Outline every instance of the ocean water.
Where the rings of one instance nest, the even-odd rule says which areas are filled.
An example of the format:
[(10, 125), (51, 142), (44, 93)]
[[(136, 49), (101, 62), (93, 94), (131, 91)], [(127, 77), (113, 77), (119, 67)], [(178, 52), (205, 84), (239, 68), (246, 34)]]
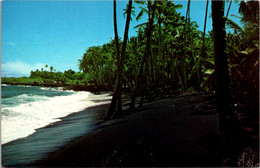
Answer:
[(81, 111), (89, 107), (102, 104), (109, 103), (111, 97), (109, 94), (95, 95), (89, 92), (85, 92), (63, 91), (62, 88), (49, 88), (45, 87), (23, 86), (13, 86), (1, 85), (1, 97), (2, 95), (1, 104), (1, 144), (3, 144), (22, 138), (26, 137), (34, 133), (38, 129), (54, 123), (60, 121), (60, 118), (68, 115), (74, 113)]

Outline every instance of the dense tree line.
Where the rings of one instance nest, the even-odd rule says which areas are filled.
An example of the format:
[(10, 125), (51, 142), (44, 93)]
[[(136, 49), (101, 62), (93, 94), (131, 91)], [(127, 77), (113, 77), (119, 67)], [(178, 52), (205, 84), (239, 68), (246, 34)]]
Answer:
[(51, 66), (45, 65), (45, 67), (43, 68), (40, 69), (42, 70), (36, 69), (35, 71), (31, 71), (30, 74), (30, 78), (41, 78), (46, 81), (49, 82), (65, 83), (65, 82), (69, 81), (73, 81), (77, 83), (79, 83), (79, 81), (84, 81), (84, 74), (79, 72), (76, 72), (70, 69), (66, 71), (66, 70), (63, 72), (56, 72), (56, 70)]
[[(213, 54), (213, 45), (206, 45), (205, 49), (207, 54), (207, 59), (200, 58), (203, 33), (197, 29), (198, 27), (196, 23), (189, 20), (176, 11), (181, 7), (181, 5), (177, 5), (170, 1), (154, 2), (146, 2), (142, 1), (137, 3), (142, 10), (135, 19), (140, 19), (145, 12), (150, 18), (147, 22), (141, 24), (136, 27), (138, 33), (138, 37), (130, 37), (127, 44), (123, 62), (122, 83), (125, 88), (134, 89), (138, 79), (136, 78), (140, 78), (140, 88), (144, 88), (144, 85), (148, 85), (149, 91), (158, 93), (172, 91), (180, 88), (185, 91), (190, 88), (191, 89), (200, 88), (202, 83), (195, 82), (204, 74), (211, 74), (211, 70), (215, 67), (207, 63), (214, 59)], [(112, 87), (115, 83), (117, 65), (116, 43), (113, 39), (111, 42), (102, 46), (92, 47), (88, 48), (84, 54), (83, 58), (79, 60), (79, 67), (86, 74), (90, 76), (89, 79), (95, 81), (95, 84), (104, 87), (108, 87), (108, 82)], [(206, 35), (204, 42), (208, 44), (212, 39), (211, 35)], [(119, 48), (122, 49), (123, 42), (119, 39)], [(184, 64), (186, 68), (186, 73), (183, 72)], [(147, 39), (147, 34), (151, 34), (149, 36)], [(107, 77), (106, 81), (104, 77)], [(204, 81), (202, 78), (200, 81)]]
[[(198, 29), (198, 25), (190, 19), (190, 6), (191, 0), (187, 1), (188, 5), (186, 16), (183, 16), (176, 10), (183, 7), (171, 1), (135, 1), (136, 4), (142, 11), (134, 16), (135, 9), (132, 5), (132, 1), (130, 0), (124, 13), (127, 14), (125, 32), (123, 41), (117, 36), (116, 13), (116, 1), (114, 1), (114, 24), (115, 38), (110, 43), (98, 46), (89, 47), (79, 61), (79, 69), (83, 71), (89, 81), (101, 88), (114, 88), (114, 93), (108, 118), (114, 113), (121, 111), (121, 93), (122, 89), (131, 96), (131, 108), (135, 108), (136, 98), (140, 97), (140, 107), (145, 99), (150, 99), (156, 96), (179, 91), (185, 92), (190, 90), (205, 91), (213, 91), (217, 89), (221, 100), (224, 96), (230, 106), (232, 102), (229, 100), (229, 92), (236, 96), (236, 102), (241, 96), (241, 92), (254, 101), (255, 111), (257, 108), (258, 92), (259, 38), (258, 34), (259, 26), (259, 12), (258, 1), (241, 1), (239, 11), (243, 27), (241, 27), (227, 17), (232, 1), (229, 2), (229, 8), (226, 14), (224, 12), (224, 1), (218, 2), (212, 1), (212, 8), (213, 31), (205, 32), (208, 9), (208, 1), (205, 7), (205, 23), (203, 32)], [(128, 38), (128, 29), (132, 19), (140, 20), (143, 15), (147, 16), (147, 22), (142, 23), (135, 27), (138, 33), (137, 36)], [(225, 27), (233, 30), (226, 34)], [(249, 80), (253, 82), (246, 82)]]

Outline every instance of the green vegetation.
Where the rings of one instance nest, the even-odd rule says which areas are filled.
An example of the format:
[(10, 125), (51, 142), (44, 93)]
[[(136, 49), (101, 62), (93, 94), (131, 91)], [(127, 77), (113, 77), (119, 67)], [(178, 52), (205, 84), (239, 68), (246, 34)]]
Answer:
[[(241, 21), (243, 28), (240, 27), (230, 19), (223, 16), (228, 16), (228, 10), (225, 15), (222, 6), (214, 14), (215, 21), (221, 18), (222, 27), (218, 26), (214, 31), (207, 32), (198, 30), (197, 24), (190, 19), (190, 1), (188, 1), (188, 8), (185, 16), (181, 16), (176, 10), (183, 7), (171, 1), (136, 1), (137, 5), (141, 9), (141, 13), (135, 14), (135, 9), (129, 4), (125, 14), (133, 19), (139, 20), (145, 13), (148, 17), (147, 22), (139, 24), (135, 28), (138, 33), (137, 37), (130, 37), (126, 44), (127, 30), (125, 34), (123, 41), (117, 36), (116, 19), (116, 12), (114, 15), (115, 39), (104, 45), (89, 47), (79, 61), (79, 69), (83, 71), (86, 81), (94, 85), (99, 88), (105, 88), (114, 89), (114, 100), (111, 105), (111, 110), (116, 113), (121, 111), (120, 102), (121, 88), (132, 98), (131, 108), (135, 107), (136, 96), (141, 98), (140, 107), (145, 98), (149, 100), (153, 97), (179, 91), (215, 91), (217, 87), (215, 81), (217, 79), (217, 85), (221, 85), (228, 90), (217, 90), (221, 99), (224, 97), (228, 99), (230, 93), (232, 97), (232, 103), (231, 100), (226, 101), (229, 105), (244, 101), (241, 97), (243, 91), (253, 104), (247, 102), (247, 107), (251, 107), (253, 111), (257, 112), (258, 106), (257, 99), (258, 92), (259, 38), (258, 34), (259, 24), (259, 10), (257, 1), (240, 2), (239, 12), (242, 16)], [(223, 38), (218, 42), (225, 45), (218, 49), (216, 37)], [(220, 50), (227, 55), (222, 58), (216, 55)], [(225, 26), (231, 31), (226, 35)], [(211, 7), (215, 10), (218, 3)], [(219, 67), (218, 74), (216, 72), (216, 67)], [(116, 10), (116, 4), (114, 1), (114, 10)], [(221, 29), (220, 36), (216, 34)], [(204, 8), (208, 11), (208, 5)], [(214, 33), (217, 35), (214, 39)], [(214, 55), (214, 46), (216, 47)], [(116, 110), (116, 104), (119, 106)]]
[[(43, 79), (39, 82), (44, 83), (48, 83), (69, 84), (85, 84), (84, 81), (84, 77), (83, 73), (77, 72), (74, 71), (70, 69), (66, 71), (62, 72), (56, 72), (56, 71), (51, 65), (48, 71), (47, 67), (48, 69), (48, 65), (45, 65), (45, 68), (41, 68), (41, 70), (38, 70), (32, 71), (28, 80), (31, 79), (38, 78)], [(38, 82), (40, 81), (35, 81)]]
[[(130, 111), (136, 108), (136, 101), (139, 97), (139, 107), (142, 107), (144, 101), (152, 99), (156, 97), (162, 97), (171, 93), (194, 91), (215, 92), (216, 108), (219, 115), (219, 124), (220, 136), (223, 141), (221, 145), (221, 150), (227, 156), (234, 155), (229, 151), (237, 151), (233, 146), (234, 142), (245, 145), (249, 145), (245, 140), (245, 135), (241, 128), (241, 120), (238, 116), (242, 114), (251, 120), (251, 127), (255, 120), (259, 121), (259, 116), (258, 112), (259, 106), (259, 9), (259, 1), (241, 1), (239, 11), (243, 28), (228, 18), (228, 12), (224, 13), (224, 1), (212, 1), (211, 12), (213, 24), (213, 30), (206, 33), (205, 28), (207, 20), (208, 2), (206, 6), (204, 32), (198, 30), (197, 24), (190, 19), (190, 0), (187, 1), (188, 5), (186, 16), (182, 16), (176, 10), (183, 7), (171, 1), (135, 1), (141, 10), (139, 14), (135, 15), (135, 9), (132, 5), (132, 1), (130, 0), (125, 13), (127, 15), (123, 43), (117, 34), (116, 15), (116, 1), (114, 0), (114, 24), (115, 38), (110, 43), (99, 46), (94, 46), (87, 49), (83, 56), (79, 61), (79, 67), (92, 83), (99, 88), (115, 88), (110, 106), (104, 119), (107, 120), (119, 116), (123, 114), (121, 97), (123, 90), (125, 95), (129, 96), (131, 100), (129, 107)], [(142, 23), (135, 27), (138, 34), (136, 37), (131, 37), (127, 41), (129, 21), (133, 19), (139, 20), (145, 13), (148, 17), (147, 22)], [(230, 32), (226, 34), (226, 28), (229, 28)]]
[(47, 68), (50, 66), (46, 65), (45, 66), (45, 67), (40, 70), (38, 69), (35, 70), (30, 72), (30, 77), (22, 77), (16, 78), (12, 77), (10, 78), (2, 77), (1, 79), (2, 83), (13, 84), (24, 84), (28, 85), (33, 84), (55, 84), (61, 86), (63, 86), (67, 84), (76, 84), (83, 85), (87, 84), (87, 78), (85, 78), (84, 74), (80, 72), (76, 72), (70, 69), (66, 71), (62, 72), (56, 72), (56, 71), (51, 65), (49, 69)]
[[(134, 1), (130, 0), (124, 12), (126, 21), (123, 40), (117, 35), (117, 24), (116, 0), (114, 0), (114, 28), (115, 38), (108, 43), (100, 46), (92, 46), (87, 48), (81, 59), (77, 60), (80, 72), (69, 70), (63, 72), (58, 72), (51, 66), (46, 65), (42, 70), (31, 71), (30, 78), (2, 78), (2, 82), (19, 83), (45, 82), (61, 84), (78, 84), (86, 86), (94, 86), (88, 88), (100, 90), (114, 90), (113, 95), (109, 109), (105, 117), (106, 120), (122, 115), (122, 93), (130, 98), (129, 109), (134, 110), (138, 100), (138, 104), (141, 108), (144, 101), (174, 93), (194, 91), (214, 93), (216, 100), (216, 106), (219, 117), (220, 135), (223, 141), (222, 148), (230, 145), (230, 149), (222, 151), (231, 155), (233, 143), (249, 143), (239, 139), (244, 136), (239, 126), (239, 113), (249, 116), (259, 122), (259, 5), (259, 1), (239, 1), (239, 10), (242, 28), (228, 17), (229, 10), (224, 14), (224, 1), (212, 1), (211, 12), (213, 24), (213, 31), (205, 32), (208, 10), (208, 0), (205, 9), (205, 23), (203, 32), (198, 29), (198, 24), (190, 19), (190, 8), (191, 0), (187, 1), (187, 15), (183, 16), (176, 10), (183, 7), (169, 0), (155, 1), (135, 1), (136, 5), (131, 5)], [(136, 26), (137, 36), (128, 37), (129, 25), (133, 19), (139, 20), (143, 15), (147, 15), (147, 21)], [(140, 13), (135, 13), (136, 6), (141, 9)], [(227, 34), (226, 27), (230, 30)]]
[[(207, 15), (209, 11), (208, 2), (205, 8), (205, 23), (203, 32), (198, 29), (198, 25), (190, 19), (190, 8), (191, 0), (187, 1), (188, 6), (185, 17), (176, 10), (182, 8), (182, 6), (172, 1), (135, 1), (136, 5), (132, 6), (131, 0), (124, 11), (126, 18), (125, 32), (122, 40), (117, 33), (117, 24), (116, 1), (114, 1), (114, 26), (115, 38), (108, 43), (101, 46), (94, 46), (87, 48), (81, 59), (77, 60), (80, 72), (69, 70), (62, 72), (58, 72), (51, 66), (47, 65), (39, 70), (31, 71), (30, 78), (2, 78), (2, 82), (17, 83), (30, 83), (34, 82), (41, 83), (76, 84), (93, 87), (100, 90), (114, 90), (109, 117), (122, 111), (121, 94), (123, 92), (131, 98), (130, 108), (134, 109), (138, 96), (141, 100), (139, 104), (140, 107), (145, 99), (150, 100), (154, 97), (162, 96), (168, 93), (194, 91), (203, 91), (207, 92), (216, 91), (222, 106), (224, 102), (230, 105), (244, 104), (251, 113), (258, 114), (259, 70), (259, 1), (241, 1), (239, 10), (242, 27), (231, 20), (228, 16), (229, 11), (225, 14), (223, 10), (223, 4), (217, 9), (219, 3), (212, 3), (212, 19), (217, 23), (212, 31), (206, 32)], [(133, 37), (128, 37), (128, 33), (129, 25), (133, 19), (140, 20), (145, 14), (147, 17), (147, 21), (136, 26), (137, 36)], [(135, 8), (141, 8), (140, 13), (136, 13)], [(231, 30), (226, 34), (225, 28)], [(225, 90), (217, 90), (221, 88)]]
[[(119, 38), (117, 32), (117, 24), (116, 1), (114, 1), (114, 26), (115, 38), (108, 43), (101, 46), (94, 46), (87, 48), (82, 58), (78, 60), (78, 64), (80, 72), (69, 70), (62, 72), (58, 72), (51, 66), (47, 65), (39, 70), (31, 71), (30, 78), (2, 78), (2, 82), (21, 83), (28, 83), (35, 82), (65, 84), (78, 84), (86, 86), (92, 86), (98, 90), (114, 90), (111, 106), (106, 118), (108, 119), (122, 112), (122, 102), (121, 97), (122, 91), (131, 98), (130, 109), (134, 109), (136, 105), (136, 98), (140, 98), (139, 106), (142, 106), (143, 101), (174, 92), (201, 91), (207, 92), (216, 91), (217, 103), (220, 105), (218, 110), (224, 112), (223, 116), (229, 118), (242, 108), (246, 108), (251, 114), (258, 115), (259, 67), (259, 1), (241, 1), (239, 10), (242, 27), (233, 22), (228, 16), (229, 11), (225, 14), (223, 8), (224, 2), (216, 2), (212, 3), (212, 7), (213, 31), (205, 32), (208, 10), (209, 10), (208, 3), (205, 7), (205, 23), (203, 32), (198, 29), (198, 25), (190, 19), (190, 7), (191, 1), (187, 0), (188, 6), (185, 17), (176, 10), (183, 7), (171, 1), (135, 1), (136, 5), (133, 6), (131, 0), (124, 11), (126, 18), (125, 30), (123, 39)], [(133, 19), (139, 20), (143, 15), (147, 15), (147, 21), (136, 26), (137, 36), (133, 37), (128, 37), (129, 25)], [(140, 13), (135, 13), (135, 7), (141, 8)], [(229, 33), (226, 33), (225, 28), (230, 29)]]
[(30, 83), (39, 82), (39, 83), (43, 81), (42, 78), (31, 78), (25, 77), (13, 78), (15, 77), (8, 78), (2, 77), (1, 80), (2, 83), (23, 83), (25, 84)]

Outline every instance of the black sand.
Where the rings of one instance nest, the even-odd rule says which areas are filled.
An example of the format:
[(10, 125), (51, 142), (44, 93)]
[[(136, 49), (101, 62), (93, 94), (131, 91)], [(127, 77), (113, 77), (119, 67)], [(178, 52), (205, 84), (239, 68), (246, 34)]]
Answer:
[[(145, 104), (143, 108), (132, 114), (100, 124), (99, 129), (90, 134), (85, 135), (70, 142), (70, 143), (51, 153), (47, 157), (32, 164), (34, 166), (57, 166), (61, 167), (92, 166), (219, 166), (220, 162), (219, 153), (220, 146), (218, 126), (218, 116), (216, 113), (213, 100), (206, 96), (197, 94), (191, 95), (186, 95), (164, 98)], [(103, 106), (104, 113), (107, 109), (107, 106)]]

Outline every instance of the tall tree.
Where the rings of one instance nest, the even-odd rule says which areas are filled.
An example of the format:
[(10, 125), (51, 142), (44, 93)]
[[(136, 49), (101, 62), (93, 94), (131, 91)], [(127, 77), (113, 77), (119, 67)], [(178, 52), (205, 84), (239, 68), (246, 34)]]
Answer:
[[(183, 78), (181, 82), (182, 82), (183, 90), (185, 93), (187, 90), (187, 69), (186, 56), (187, 58), (186, 53), (186, 46), (183, 48), (182, 49), (183, 57), (182, 61), (183, 59), (182, 65), (183, 63), (183, 67), (182, 76)], [(183, 32), (184, 43), (186, 44), (187, 42), (187, 37), (189, 36), (189, 32), (190, 18), (190, 5), (191, 1), (189, 0), (188, 1), (186, 15), (185, 23), (184, 27)]]
[(203, 35), (202, 50), (202, 57), (205, 58), (205, 47), (204, 49), (205, 42), (205, 38), (206, 28), (207, 18), (208, 8), (209, 0), (207, 0), (206, 7), (205, 17), (204, 24)]
[(230, 121), (235, 118), (234, 117), (231, 108), (231, 98), (230, 94), (229, 85), (230, 80), (228, 68), (228, 56), (226, 50), (226, 38), (225, 40), (226, 34), (225, 28), (224, 7), (224, 1), (222, 0), (218, 1), (212, 0), (212, 19), (213, 23), (214, 41), (214, 49), (215, 61), (216, 93), (216, 98), (217, 110), (219, 113), (219, 119), (220, 129), (221, 133), (225, 133), (226, 130), (230, 128), (233, 123), (233, 122)]
[[(122, 82), (123, 66), (125, 55), (126, 45), (128, 38), (128, 34), (131, 17), (132, 1), (133, 0), (129, 0), (129, 2), (127, 8), (127, 16), (124, 34), (123, 44), (121, 54), (119, 57), (119, 45), (117, 41), (117, 60), (117, 66), (118, 68), (117, 73), (117, 77), (116, 84), (111, 102), (109, 109), (104, 119), (106, 120), (110, 119), (114, 112), (118, 112), (122, 110), (122, 102), (121, 98), (122, 86)], [(116, 0), (114, 0), (114, 26), (115, 36), (115, 40), (118, 40), (117, 30), (116, 15)], [(118, 105), (117, 109), (116, 111), (116, 107)]]
[[(148, 56), (150, 55), (151, 41), (151, 36), (153, 28), (154, 18), (155, 12), (156, 2), (155, 0), (152, 9), (152, 17), (149, 16), (148, 21), (148, 25), (146, 35), (146, 39), (147, 37), (145, 52), (143, 57), (141, 61), (141, 65), (140, 67), (138, 76), (135, 88), (133, 92), (130, 105), (130, 109), (134, 109), (135, 108), (135, 104), (137, 93), (138, 90), (141, 84), (141, 79), (143, 75), (143, 72), (144, 64), (147, 60)], [(148, 15), (150, 15), (151, 1), (148, 1)], [(141, 103), (142, 105), (142, 102)]]
[(227, 18), (231, 7), (232, 1), (233, 0), (230, 0), (229, 6), (227, 11), (226, 18)]
[[(116, 6), (116, 0), (114, 0), (113, 7), (114, 5), (114, 10), (113, 8), (114, 14), (114, 30), (115, 38), (116, 48), (117, 62), (118, 60), (117, 65), (117, 85), (119, 85), (119, 86), (118, 90), (119, 89), (117, 97), (118, 97), (118, 103), (117, 110), (120, 111), (122, 110), (122, 106), (121, 93), (121, 86), (122, 86), (121, 82), (122, 78), (121, 75), (122, 77), (122, 71), (121, 74), (119, 73), (121, 64), (122, 64), (120, 56), (118, 37), (117, 25), (117, 21)], [(113, 110), (115, 110), (114, 108)]]

